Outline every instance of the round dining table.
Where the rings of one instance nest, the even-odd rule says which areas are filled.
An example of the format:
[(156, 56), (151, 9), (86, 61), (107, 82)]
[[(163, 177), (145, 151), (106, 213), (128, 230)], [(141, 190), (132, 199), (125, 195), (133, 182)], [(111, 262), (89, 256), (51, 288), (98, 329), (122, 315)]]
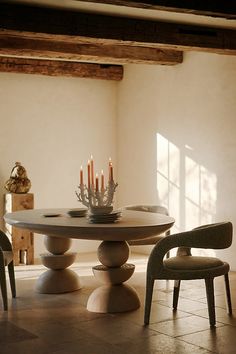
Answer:
[(129, 256), (129, 247), (127, 241), (147, 238), (156, 235), (162, 234), (173, 226), (174, 220), (172, 217), (155, 213), (126, 210), (122, 210), (122, 215), (120, 219), (113, 223), (91, 223), (87, 217), (71, 217), (68, 213), (69, 209), (34, 209), (7, 213), (4, 217), (6, 223), (18, 228), (29, 230), (38, 234), (43, 234), (45, 246), (48, 252), (41, 254), (42, 262), (49, 270), (41, 274), (36, 283), (36, 290), (41, 293), (57, 294), (77, 290), (81, 288), (79, 276), (68, 267), (75, 261), (76, 253), (68, 251), (71, 245), (71, 239), (96, 240), (102, 241), (97, 250), (98, 258), (101, 263), (93, 267), (93, 274), (104, 284), (93, 291), (89, 297), (87, 304), (87, 309), (92, 312), (107, 313), (125, 312), (137, 309), (140, 305), (140, 300), (134, 288), (125, 283), (133, 274), (135, 266), (126, 262)]

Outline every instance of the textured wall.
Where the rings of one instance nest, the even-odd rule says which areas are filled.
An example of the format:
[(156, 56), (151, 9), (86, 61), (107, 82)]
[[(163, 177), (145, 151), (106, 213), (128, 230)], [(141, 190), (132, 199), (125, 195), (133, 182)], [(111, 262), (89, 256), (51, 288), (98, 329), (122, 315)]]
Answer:
[[(127, 66), (125, 71), (124, 80), (119, 84), (118, 113), (118, 138), (119, 201), (120, 205), (135, 203), (160, 203), (167, 206), (170, 212), (176, 219), (175, 230), (185, 230), (200, 224), (223, 220), (231, 220), (236, 226), (236, 203), (235, 199), (236, 191), (236, 141), (235, 137), (236, 127), (235, 111), (236, 93), (236, 57), (199, 53), (186, 53), (184, 59), (184, 63), (175, 67), (153, 66)], [(224, 252), (234, 269), (236, 269), (235, 257), (236, 243), (230, 249)]]
[[(15, 161), (20, 161), (27, 170), (32, 183), (32, 191), (35, 195), (35, 208), (66, 207), (70, 208), (79, 206), (75, 195), (75, 191), (79, 178), (80, 164), (86, 165), (89, 157), (93, 154), (98, 172), (107, 165), (110, 155), (116, 165), (116, 83), (98, 80), (50, 77), (19, 74), (2, 74), (0, 76), (0, 115), (1, 119), (0, 140), (0, 186), (3, 196), (4, 190), (3, 185), (8, 178)], [(97, 249), (92, 241), (74, 241), (74, 249), (86, 252)], [(35, 236), (35, 251), (37, 257), (44, 249), (42, 236)]]

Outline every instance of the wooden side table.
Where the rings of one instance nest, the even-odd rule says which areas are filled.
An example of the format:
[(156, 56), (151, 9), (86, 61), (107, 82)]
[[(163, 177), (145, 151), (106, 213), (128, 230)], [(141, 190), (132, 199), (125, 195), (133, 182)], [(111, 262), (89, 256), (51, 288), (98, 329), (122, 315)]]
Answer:
[[(5, 231), (12, 243), (13, 250), (14, 256), (14, 265), (25, 264), (34, 264), (34, 237), (32, 232), (28, 230), (20, 229), (14, 227), (10, 225), (5, 223)], [(5, 196), (5, 213), (7, 213), (21, 210), (34, 209), (34, 195), (31, 193), (20, 194), (10, 193), (6, 193)]]

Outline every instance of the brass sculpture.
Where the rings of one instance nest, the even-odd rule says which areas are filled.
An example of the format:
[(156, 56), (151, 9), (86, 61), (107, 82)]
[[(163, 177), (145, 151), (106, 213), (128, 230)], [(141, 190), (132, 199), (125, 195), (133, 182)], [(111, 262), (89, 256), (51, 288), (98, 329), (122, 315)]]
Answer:
[(8, 192), (13, 193), (26, 193), (30, 190), (31, 186), (31, 183), (27, 176), (27, 174), (26, 169), (22, 166), (20, 162), (16, 162), (15, 165), (12, 170), (11, 173), (10, 177), (5, 184), (5, 188)]

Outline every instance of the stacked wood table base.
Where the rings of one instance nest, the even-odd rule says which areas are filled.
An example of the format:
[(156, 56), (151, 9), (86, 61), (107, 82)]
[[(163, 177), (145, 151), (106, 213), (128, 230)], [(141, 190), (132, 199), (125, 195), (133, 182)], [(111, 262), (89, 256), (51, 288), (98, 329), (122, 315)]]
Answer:
[(69, 248), (71, 244), (71, 239), (59, 237), (45, 236), (44, 242), (47, 249), (50, 253), (41, 254), (42, 263), (50, 270), (48, 270), (39, 276), (36, 285), (36, 291), (40, 293), (54, 294), (74, 291), (80, 289), (81, 287), (78, 275), (70, 269), (65, 269), (74, 263), (76, 257), (76, 253), (66, 252)]
[(98, 249), (98, 257), (102, 265), (100, 265), (93, 267), (93, 272), (96, 278), (106, 284), (94, 290), (88, 299), (87, 308), (90, 312), (107, 313), (113, 313), (130, 311), (135, 310), (140, 307), (140, 302), (135, 289), (123, 283), (131, 277), (134, 271), (135, 267), (134, 265), (125, 263), (127, 261), (129, 254), (129, 247), (126, 241), (103, 241)]

